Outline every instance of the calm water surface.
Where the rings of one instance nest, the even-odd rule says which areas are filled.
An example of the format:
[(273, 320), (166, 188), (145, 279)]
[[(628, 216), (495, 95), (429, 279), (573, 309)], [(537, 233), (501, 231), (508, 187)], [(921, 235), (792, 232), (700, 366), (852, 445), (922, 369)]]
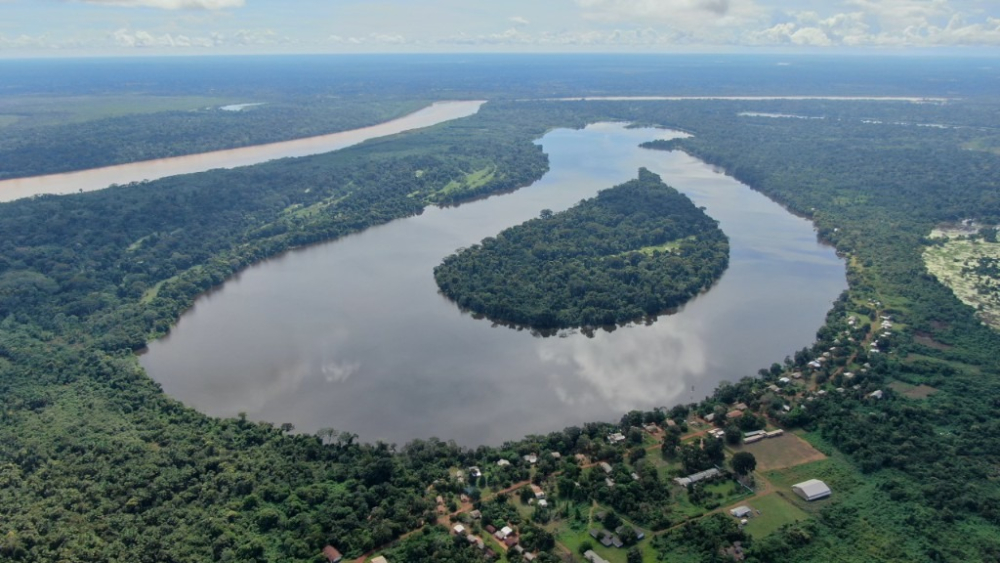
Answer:
[[(437, 103), (397, 119), (367, 127), (325, 135), (274, 143), (117, 165), (80, 171), (0, 181), (0, 203), (41, 194), (66, 194), (104, 189), (113, 184), (126, 184), (134, 181), (153, 180), (175, 175), (201, 172), (221, 168), (232, 168), (260, 163), (281, 158), (298, 157), (334, 151), (375, 138), (433, 125), (446, 121), (472, 115), (478, 111), (484, 101), (455, 101)], [(257, 104), (242, 104), (228, 108), (246, 107)]]
[[(722, 380), (735, 380), (809, 345), (834, 299), (846, 286), (844, 267), (831, 248), (819, 245), (809, 222), (793, 216), (763, 196), (688, 155), (639, 149), (640, 142), (673, 135), (662, 130), (628, 129), (619, 124), (597, 124), (582, 130), (554, 130), (539, 141), (551, 158), (551, 170), (541, 181), (514, 193), (448, 209), (429, 208), (424, 214), (286, 255), (254, 266), (195, 304), (168, 337), (151, 344), (141, 363), (169, 394), (208, 414), (231, 417), (243, 411), (252, 419), (291, 424), (308, 433), (327, 426), (394, 443), (433, 436), (467, 445), (492, 444), (595, 420), (616, 420), (626, 410), (700, 400)], [(562, 210), (602, 189), (635, 177), (640, 166), (648, 167), (708, 210), (731, 239), (731, 266), (714, 288), (649, 326), (630, 326), (588, 337), (576, 332), (546, 339), (470, 317), (438, 294), (431, 271), (445, 255), (535, 216), (544, 208)]]

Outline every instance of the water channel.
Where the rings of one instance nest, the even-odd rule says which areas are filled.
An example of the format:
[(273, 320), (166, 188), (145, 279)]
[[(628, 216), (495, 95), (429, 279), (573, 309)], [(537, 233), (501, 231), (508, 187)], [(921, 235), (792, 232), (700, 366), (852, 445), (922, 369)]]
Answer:
[(275, 159), (312, 155), (342, 149), (371, 139), (429, 126), (475, 114), (485, 101), (451, 101), (436, 103), (399, 118), (371, 126), (347, 131), (286, 141), (189, 155), (143, 161), (72, 172), (13, 179), (0, 181), (0, 203), (41, 194), (57, 194), (62, 195), (104, 189), (113, 184), (126, 184), (138, 181), (159, 179), (169, 176), (251, 165)]
[[(424, 213), (332, 242), (289, 253), (249, 268), (217, 290), (200, 298), (168, 337), (152, 343), (140, 362), (169, 394), (206, 413), (294, 424), (299, 431), (311, 432), (327, 427), (393, 443), (434, 436), (466, 445), (492, 444), (596, 420), (617, 420), (625, 411), (699, 400), (724, 380), (736, 380), (810, 345), (834, 299), (846, 286), (843, 264), (830, 247), (819, 245), (810, 222), (792, 215), (758, 193), (687, 155), (639, 149), (640, 142), (676, 135), (672, 132), (604, 123), (577, 130), (554, 130), (538, 141), (550, 156), (551, 170), (541, 180), (514, 193), (448, 209), (428, 208)], [(657, 322), (588, 335), (572, 332), (544, 338), (470, 317), (437, 293), (431, 270), (445, 255), (532, 217), (542, 209), (562, 210), (602, 189), (634, 178), (640, 165), (651, 169), (706, 209), (731, 239), (730, 267), (713, 289)]]

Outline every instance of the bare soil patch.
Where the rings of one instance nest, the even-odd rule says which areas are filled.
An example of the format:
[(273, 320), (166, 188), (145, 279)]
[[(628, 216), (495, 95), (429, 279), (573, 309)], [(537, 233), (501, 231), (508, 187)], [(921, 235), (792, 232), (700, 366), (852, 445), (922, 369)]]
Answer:
[(766, 471), (791, 467), (810, 462), (826, 459), (825, 455), (814, 448), (807, 442), (792, 434), (786, 433), (780, 437), (767, 439), (751, 444), (743, 445), (736, 449), (752, 453), (756, 457), (758, 471)]
[(938, 392), (939, 390), (933, 387), (923, 384), (915, 386), (913, 385), (901, 382), (893, 382), (888, 386), (898, 393), (906, 397), (913, 399), (924, 399)]
[(942, 350), (947, 350), (952, 348), (952, 346), (934, 340), (932, 336), (926, 333), (917, 333), (914, 337), (914, 341), (922, 345), (933, 349)]

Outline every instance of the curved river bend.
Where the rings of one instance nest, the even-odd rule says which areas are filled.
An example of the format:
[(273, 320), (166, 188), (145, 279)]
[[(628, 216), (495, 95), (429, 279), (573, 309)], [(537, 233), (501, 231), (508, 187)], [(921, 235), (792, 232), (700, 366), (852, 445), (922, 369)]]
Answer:
[[(628, 410), (700, 400), (721, 382), (749, 375), (811, 343), (833, 301), (846, 285), (843, 265), (831, 248), (818, 244), (811, 224), (689, 155), (638, 149), (640, 142), (673, 135), (662, 130), (627, 129), (621, 124), (596, 124), (581, 130), (554, 130), (539, 141), (550, 156), (551, 171), (541, 180), (514, 193), (448, 209), (428, 208), (423, 215), (396, 221), (340, 240), (295, 252), (255, 265), (202, 299), (182, 317), (171, 335), (153, 343), (140, 361), (167, 393), (206, 413), (293, 424), (300, 432), (329, 427), (395, 443), (434, 436), (466, 445), (492, 444), (596, 420), (614, 420)], [(714, 288), (688, 303), (681, 311), (646, 326), (630, 326), (588, 337), (577, 332), (544, 339), (470, 317), (438, 294), (431, 270), (447, 254), (537, 215), (542, 208), (562, 210), (602, 189), (634, 177), (643, 165), (702, 205), (731, 238), (731, 266)]]

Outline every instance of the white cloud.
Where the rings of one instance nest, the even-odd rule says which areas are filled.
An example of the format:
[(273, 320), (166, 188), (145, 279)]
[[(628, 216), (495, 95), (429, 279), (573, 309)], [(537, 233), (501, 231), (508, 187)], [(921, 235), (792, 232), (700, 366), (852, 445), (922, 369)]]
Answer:
[(356, 37), (345, 37), (338, 35), (331, 35), (327, 37), (326, 43), (338, 45), (402, 45), (412, 43), (405, 36), (397, 34), (381, 33), (372, 33), (366, 36)]
[(121, 7), (138, 7), (157, 8), (170, 10), (189, 9), (197, 9), (214, 10), (243, 7), (245, 4), (245, 0), (78, 0), (85, 3), (99, 5)]
[(192, 36), (185, 34), (155, 34), (145, 30), (131, 30), (127, 28), (121, 28), (110, 34), (109, 39), (116, 46), (126, 48), (201, 48), (264, 46), (290, 43), (290, 39), (280, 36), (272, 30), (239, 30), (231, 34), (212, 32), (202, 36)]
[(509, 21), (517, 25), (525, 26), (530, 24), (529, 20), (523, 17), (519, 16), (514, 16), (509, 18)]

